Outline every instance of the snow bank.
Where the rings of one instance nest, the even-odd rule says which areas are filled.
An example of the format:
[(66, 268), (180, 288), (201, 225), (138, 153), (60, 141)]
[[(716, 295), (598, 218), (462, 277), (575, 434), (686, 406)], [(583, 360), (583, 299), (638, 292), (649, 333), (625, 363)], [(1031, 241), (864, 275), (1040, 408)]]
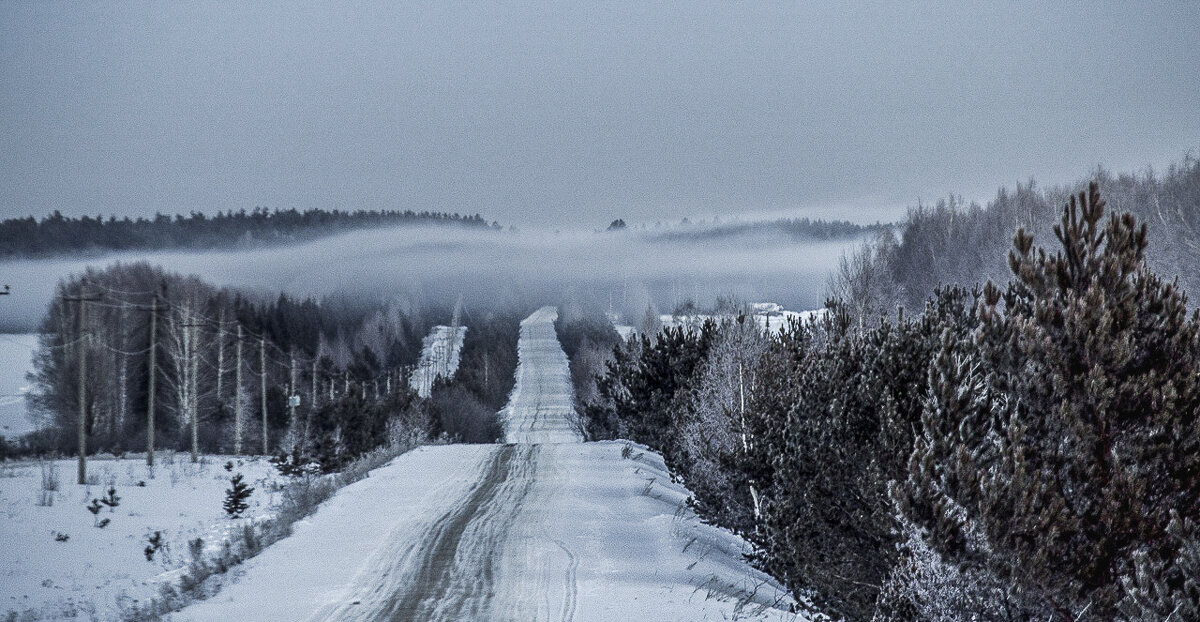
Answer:
[(344, 599), (352, 589), (359, 570), (384, 562), (372, 556), (394, 542), (419, 545), (418, 536), (471, 488), (495, 446), (484, 445), (451, 445), (422, 447), (401, 455), (385, 467), (372, 471), (370, 477), (342, 488), (313, 515), (295, 524), (293, 535), (274, 544), (233, 571), (235, 580), (210, 599), (195, 604), (165, 619), (176, 621), (282, 620), (292, 622), (306, 619), (321, 608)]

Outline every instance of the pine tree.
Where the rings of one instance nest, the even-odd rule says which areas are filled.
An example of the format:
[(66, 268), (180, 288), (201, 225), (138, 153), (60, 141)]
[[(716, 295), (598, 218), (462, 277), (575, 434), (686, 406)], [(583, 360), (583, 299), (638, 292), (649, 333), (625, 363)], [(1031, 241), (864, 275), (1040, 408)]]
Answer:
[(850, 619), (870, 619), (881, 587), (897, 562), (900, 532), (889, 495), (889, 482), (904, 477), (924, 399), (927, 369), (942, 335), (966, 333), (975, 322), (971, 309), (972, 294), (960, 288), (942, 289), (919, 318), (877, 322), (873, 328), (859, 329), (856, 315), (840, 304), (831, 304), (831, 314), (814, 336), (790, 381), (794, 386), (783, 422), (764, 421), (758, 426), (776, 438), (760, 442), (773, 468), (763, 502), (763, 526), (755, 540), (762, 547), (764, 565), (817, 611)]
[(249, 506), (246, 500), (250, 497), (254, 489), (243, 482), (243, 475), (240, 472), (231, 478), (231, 487), (226, 490), (226, 496), (223, 507), (225, 512), (232, 518), (238, 518)]
[(121, 497), (116, 494), (115, 487), (110, 486), (105, 497), (101, 498), (100, 502), (109, 507), (111, 512), (115, 512), (115, 507), (119, 506), (119, 504)]
[(85, 507), (89, 512), (93, 514), (93, 523), (95, 527), (97, 525), (98, 515), (103, 506), (101, 504), (100, 500), (94, 497), (90, 504)]
[(1200, 315), (1188, 316), (1186, 299), (1176, 286), (1150, 273), (1145, 263), (1146, 227), (1127, 214), (1102, 222), (1104, 204), (1094, 183), (1086, 194), (1071, 198), (1055, 231), (1061, 248), (1054, 255), (1033, 247), (1032, 236), (1020, 230), (1008, 261), (1015, 277), (1004, 290), (989, 283), (977, 307), (982, 326), (971, 339), (947, 339), (930, 375), (930, 391), (903, 505), (906, 516), (929, 533), (931, 545), (953, 562), (991, 572), (1013, 586), (1012, 598), (1023, 603), (1028, 615), (1059, 619), (1187, 619), (1200, 594), (1195, 578), (1200, 492)]

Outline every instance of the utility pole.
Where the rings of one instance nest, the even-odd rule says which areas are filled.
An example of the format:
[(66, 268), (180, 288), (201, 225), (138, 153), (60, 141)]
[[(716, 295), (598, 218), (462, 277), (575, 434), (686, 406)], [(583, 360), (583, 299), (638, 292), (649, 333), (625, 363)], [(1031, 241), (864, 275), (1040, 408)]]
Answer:
[(120, 348), (121, 352), (116, 355), (120, 357), (119, 372), (118, 414), (110, 421), (110, 433), (114, 438), (117, 430), (123, 428), (127, 419), (128, 397), (128, 341), (126, 329), (128, 321), (128, 303), (122, 300), (119, 320)]
[(307, 410), (306, 418), (303, 431), (302, 442), (307, 443), (312, 418), (314, 412), (317, 408), (318, 392), (318, 359), (315, 353), (312, 364), (311, 395), (310, 407)]
[(77, 483), (81, 485), (85, 484), (86, 476), (87, 406), (86, 399), (87, 355), (88, 336), (86, 320), (86, 303), (90, 301), (99, 301), (100, 297), (87, 297), (87, 279), (82, 279), (79, 288), (79, 295), (75, 297), (63, 297), (63, 303), (72, 302), (79, 303), (77, 318), (77, 333), (79, 341), (78, 384), (78, 423), (77, 427), (78, 443)]
[(242, 342), (243, 332), (240, 323), (237, 326), (236, 359), (236, 386), (235, 409), (235, 432), (234, 451), (235, 455), (241, 455), (242, 445), (243, 405), (243, 380), (242, 357)]
[(310, 410), (317, 408), (318, 390), (318, 361), (315, 356), (312, 365), (311, 401), (310, 406)]
[(224, 307), (221, 307), (219, 311), (217, 334), (218, 357), (217, 364), (216, 393), (216, 400), (219, 405), (222, 401), (223, 393), (224, 358), (225, 348), (223, 327), (224, 329)]
[(189, 369), (188, 376), (190, 400), (191, 454), (192, 463), (198, 462), (198, 378), (198, 339), (196, 330), (201, 324), (190, 322), (181, 326), (185, 329), (185, 342), (191, 346), (185, 346), (185, 352), (188, 352), (188, 363)]
[(289, 421), (289, 435), (294, 447), (295, 444), (299, 426), (296, 414), (296, 408), (298, 404), (299, 398), (297, 390), (298, 370), (295, 349), (293, 348), (290, 355), (290, 379), (288, 395)]
[(149, 372), (148, 383), (147, 418), (147, 465), (150, 469), (151, 479), (153, 474), (155, 443), (155, 402), (157, 335), (156, 327), (158, 303), (158, 294), (154, 293), (152, 300), (150, 322)]
[(260, 337), (260, 385), (261, 395), (262, 429), (263, 455), (269, 454), (268, 435), (267, 389), (266, 382), (265, 337)]

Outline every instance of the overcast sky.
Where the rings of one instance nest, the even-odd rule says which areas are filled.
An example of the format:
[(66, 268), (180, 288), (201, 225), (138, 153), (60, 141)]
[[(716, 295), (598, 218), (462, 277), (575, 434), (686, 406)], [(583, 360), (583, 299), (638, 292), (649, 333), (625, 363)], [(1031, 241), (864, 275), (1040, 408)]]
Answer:
[(405, 208), (479, 213), (505, 223), (601, 225), (618, 216), (636, 222), (731, 214), (792, 213), (866, 220), (894, 217), (906, 206), (954, 193), (981, 200), (1032, 175), (1045, 184), (1075, 181), (1099, 163), (1117, 171), (1161, 167), (1200, 147), (1200, 5), (1196, 1), (1087, 3), (851, 3), (619, 3), (583, 1), (551, 3), (349, 2), (5, 2), (0, 3), (0, 216), (91, 213), (142, 214), (266, 207)]

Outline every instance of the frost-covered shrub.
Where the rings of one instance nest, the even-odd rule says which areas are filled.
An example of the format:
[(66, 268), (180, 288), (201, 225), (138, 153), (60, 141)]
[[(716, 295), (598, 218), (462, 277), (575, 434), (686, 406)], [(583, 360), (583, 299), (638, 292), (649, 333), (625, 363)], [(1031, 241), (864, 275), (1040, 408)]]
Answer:
[(763, 356), (768, 340), (753, 321), (741, 316), (735, 320), (726, 320), (716, 328), (712, 346), (696, 371), (673, 425), (678, 448), (671, 468), (681, 474), (694, 496), (695, 504), (702, 514), (718, 523), (742, 532), (753, 529), (758, 490), (730, 467), (733, 462), (754, 451), (752, 434), (748, 427), (749, 410), (761, 385), (760, 377), (773, 371), (762, 368)]
[(1024, 610), (1008, 584), (981, 568), (960, 566), (946, 561), (939, 553), (929, 546), (928, 535), (910, 523), (901, 521), (901, 538), (897, 545), (899, 558), (879, 593), (872, 622), (907, 622), (915, 619), (924, 622), (945, 622), (1022, 621), (1035, 618), (1032, 611)]

